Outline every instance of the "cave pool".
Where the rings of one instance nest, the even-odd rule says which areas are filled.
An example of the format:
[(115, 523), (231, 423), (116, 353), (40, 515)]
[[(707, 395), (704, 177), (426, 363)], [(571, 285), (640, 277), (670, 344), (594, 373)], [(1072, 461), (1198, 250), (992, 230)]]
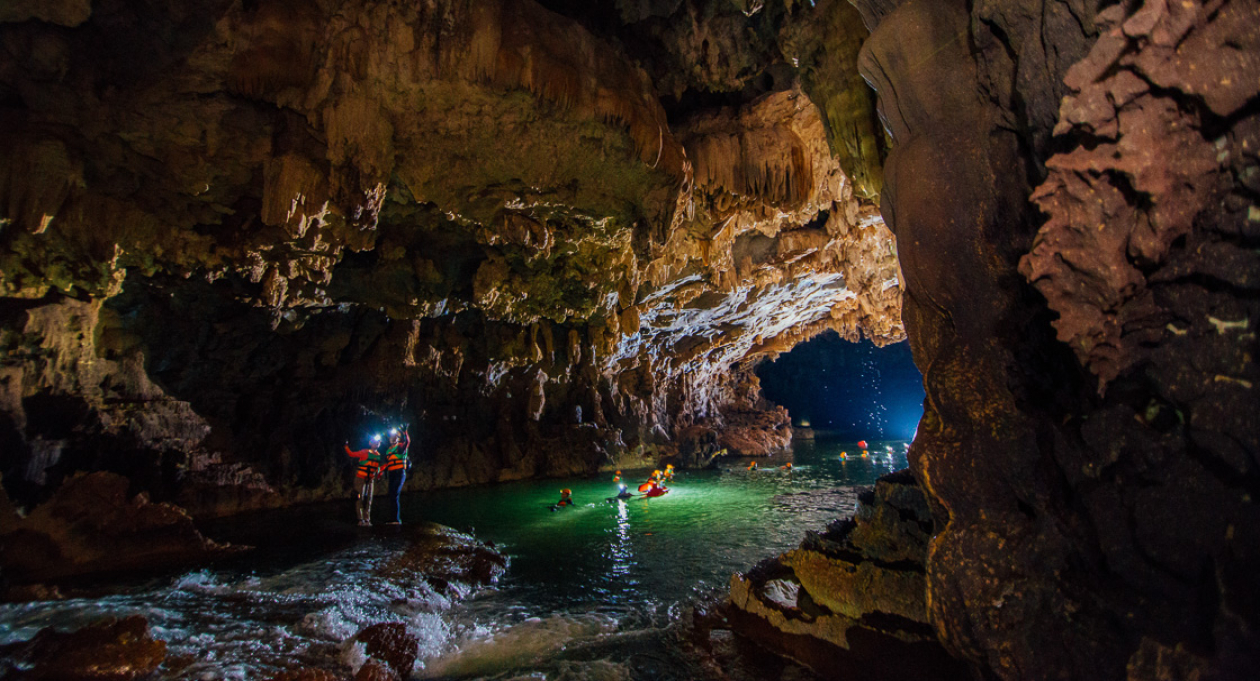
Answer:
[[(358, 650), (343, 643), (368, 623), (402, 620), (421, 641), (421, 661), (412, 678), (594, 679), (693, 678), (698, 675), (670, 630), (691, 604), (716, 598), (733, 573), (799, 544), (806, 530), (818, 530), (852, 510), (858, 486), (871, 485), (878, 476), (907, 467), (903, 441), (871, 441), (870, 458), (859, 458), (853, 441), (798, 441), (792, 453), (759, 460), (761, 471), (745, 471), (748, 459), (727, 459), (716, 470), (681, 471), (664, 498), (606, 502), (617, 491), (610, 472), (595, 479), (544, 479), (412, 494), (404, 498), (403, 521), (423, 519), (470, 531), (510, 557), (508, 572), (498, 585), (453, 604), (440, 593), (390, 582), (374, 573), (377, 565), (401, 552), (406, 543), (388, 527), (355, 528), (351, 501), (293, 508), (204, 524), (211, 538), (253, 544), (257, 550), (233, 562), (131, 586), (112, 595), (55, 602), (0, 605), (0, 644), (27, 639), (43, 626), (72, 629), (105, 615), (143, 614), (169, 649), (167, 679), (263, 679), (295, 664), (349, 669), (362, 661)], [(548, 508), (564, 487), (572, 489), (577, 506), (552, 512)], [(624, 478), (633, 490), (649, 471), (626, 471)], [(378, 497), (372, 514), (379, 523), (384, 517), (385, 499)], [(814, 678), (803, 670), (792, 669), (782, 678)], [(739, 675), (757, 679), (762, 673), (750, 668)], [(777, 468), (792, 460), (792, 471)]]

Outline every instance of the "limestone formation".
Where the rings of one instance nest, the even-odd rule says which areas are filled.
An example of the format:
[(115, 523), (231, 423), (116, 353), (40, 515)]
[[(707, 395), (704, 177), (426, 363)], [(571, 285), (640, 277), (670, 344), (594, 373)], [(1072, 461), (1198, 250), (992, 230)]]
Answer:
[(910, 457), (938, 522), (926, 562), (929, 620), (949, 650), (1007, 679), (1116, 678), (1246, 678), (1259, 669), (1255, 589), (1236, 578), (1260, 569), (1256, 499), (1255, 338), (1249, 327), (1256, 318), (1253, 203), (1257, 157), (1256, 5), (1248, 2), (1120, 3), (1100, 11), (1084, 2), (1049, 2), (1033, 12), (1020, 2), (858, 2), (872, 29), (859, 63), (875, 89), (894, 144), (885, 164), (882, 213), (896, 234), (905, 286), (904, 316), (916, 363), (925, 373), (927, 404)]
[(738, 633), (806, 664), (823, 674), (888, 679), (969, 679), (967, 667), (952, 659), (938, 641), (928, 619), (925, 565), (928, 540), (933, 530), (933, 520), (923, 495), (907, 471), (883, 477), (859, 497), (853, 519), (839, 519), (822, 534), (809, 534), (800, 547), (760, 564), (746, 574), (732, 575), (727, 616)]
[[(59, 4), (56, 30), (26, 9), (0, 22), (0, 296), (0, 426), (5, 486), (22, 507), (41, 502), (73, 471), (106, 469), (126, 475), (153, 497), (208, 515), (347, 495), (349, 464), (339, 446), (387, 425), (408, 421), (417, 440), (412, 489), (582, 472), (679, 455), (684, 432), (713, 432), (694, 462), (718, 452), (765, 453), (791, 441), (786, 415), (760, 400), (749, 364), (827, 329), (884, 343), (903, 340), (896, 249), (865, 188), (859, 192), (842, 168), (852, 154), (833, 152), (835, 112), (820, 113), (781, 61), (779, 29), (814, 16), (802, 7), (755, 11), (710, 1), (624, 9), (624, 41), (582, 12), (566, 18), (530, 0), (428, 2), (216, 2), (174, 2), (150, 10)], [(747, 48), (738, 67), (715, 53), (705, 72), (669, 77), (704, 39)], [(660, 91), (738, 88), (761, 83), (711, 105), (663, 105)], [(691, 29), (662, 31), (652, 17), (694, 15)], [(822, 60), (820, 39), (796, 27), (790, 35)]]

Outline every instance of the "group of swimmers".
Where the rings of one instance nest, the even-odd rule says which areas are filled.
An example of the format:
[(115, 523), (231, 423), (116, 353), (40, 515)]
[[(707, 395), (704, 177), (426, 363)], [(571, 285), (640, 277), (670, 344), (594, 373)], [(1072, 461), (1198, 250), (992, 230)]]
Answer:
[[(856, 443), (861, 451), (860, 456), (863, 458), (869, 458), (869, 452), (868, 445), (865, 440), (861, 440)], [(885, 451), (889, 458), (893, 457), (894, 451), (892, 445), (885, 445)], [(848, 451), (841, 451), (839, 459), (845, 462), (848, 458)], [(910, 446), (908, 442), (904, 444), (905, 451), (908, 453)]]
[[(653, 498), (663, 496), (670, 491), (666, 483), (674, 481), (675, 471), (672, 464), (667, 464), (663, 470), (659, 469), (653, 471), (645, 482), (639, 485), (637, 494), (629, 490), (627, 485), (622, 480), (622, 471), (616, 470), (612, 482), (618, 483), (618, 492), (615, 496), (606, 498), (607, 503), (622, 500), (628, 500), (636, 497), (645, 498)], [(561, 489), (561, 495), (559, 500), (550, 506), (551, 511), (575, 505), (570, 488)], [(753, 460), (746, 469), (750, 472), (760, 470), (758, 463)], [(793, 464), (789, 462), (777, 469), (788, 471), (793, 470)]]
[(387, 496), (392, 504), (392, 510), (388, 515), (393, 518), (385, 524), (401, 525), (400, 496), (411, 462), (408, 455), (410, 442), (408, 429), (406, 425), (389, 431), (389, 446), (382, 452), (380, 448), (382, 439), (379, 434), (372, 437), (367, 448), (357, 451), (351, 450), (348, 442), (344, 443), (347, 456), (358, 460), (354, 485), (356, 496), (356, 512), (359, 526), (371, 526), (371, 506), (373, 498), (375, 480), (386, 476), (389, 485)]
[[(674, 479), (675, 472), (672, 464), (667, 464), (664, 470), (654, 470), (647, 480), (638, 487), (639, 495), (629, 491), (628, 486), (622, 482), (622, 474), (620, 470), (614, 472), (613, 483), (618, 483), (618, 494), (605, 500), (609, 502), (632, 499), (636, 497), (651, 498), (662, 496), (670, 491), (665, 483)], [(549, 508), (553, 511), (575, 505), (570, 488), (561, 489), (560, 499)]]

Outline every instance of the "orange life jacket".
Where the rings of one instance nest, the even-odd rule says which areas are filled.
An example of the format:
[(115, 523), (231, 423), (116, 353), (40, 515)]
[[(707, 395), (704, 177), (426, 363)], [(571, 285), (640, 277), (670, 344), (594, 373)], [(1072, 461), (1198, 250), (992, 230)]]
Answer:
[(400, 440), (389, 448), (385, 453), (386, 461), (384, 467), (386, 472), (405, 470), (408, 464), (409, 437), (405, 430), (400, 435)]
[(362, 478), (366, 478), (375, 476), (381, 467), (381, 453), (373, 449), (368, 449), (356, 451), (351, 451), (348, 446), (345, 446), (346, 451), (349, 456), (360, 460), (356, 470), (356, 476)]

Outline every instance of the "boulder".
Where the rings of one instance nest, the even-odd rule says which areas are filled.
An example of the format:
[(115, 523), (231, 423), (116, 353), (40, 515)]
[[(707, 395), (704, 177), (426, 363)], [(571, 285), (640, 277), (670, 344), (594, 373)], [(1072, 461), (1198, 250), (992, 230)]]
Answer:
[(810, 533), (800, 547), (760, 564), (745, 574), (732, 575), (726, 613), (735, 631), (767, 648), (793, 658), (823, 674), (872, 676), (882, 679), (968, 679), (968, 666), (950, 656), (936, 637), (927, 616), (927, 594), (924, 564), (932, 523), (923, 494), (907, 472), (884, 475), (872, 490), (862, 493), (853, 518), (836, 521), (822, 534)]
[[(6, 579), (16, 585), (45, 584), (81, 578), (131, 576), (178, 568), (230, 555), (246, 548), (220, 544), (206, 538), (196, 529), (190, 516), (181, 507), (165, 503), (151, 503), (143, 493), (129, 498), (127, 478), (111, 473), (99, 472), (73, 478), (61, 487), (49, 501), (37, 507), (24, 518), (11, 518), (0, 538), (0, 562)], [(23, 595), (56, 594), (53, 590), (25, 589)]]
[(433, 523), (422, 523), (404, 526), (410, 540), (408, 548), (384, 567), (385, 575), (412, 576), (422, 576), (432, 582), (458, 582), (471, 586), (485, 586), (496, 583), (507, 569), (507, 559), (491, 547), (478, 541), (470, 535)]
[(9, 658), (19, 663), (25, 669), (17, 676), (25, 681), (130, 681), (144, 678), (155, 672), (166, 658), (166, 643), (152, 638), (147, 620), (137, 615), (121, 619), (108, 618), (69, 633), (59, 633), (50, 628), (41, 629), (31, 640), (0, 649)]
[[(409, 677), (417, 659), (419, 648), (419, 641), (417, 637), (408, 633), (405, 625), (401, 623), (381, 623), (372, 625), (359, 632), (352, 641), (364, 643), (366, 655), (373, 660), (383, 662), (397, 678), (404, 679)], [(360, 674), (364, 673), (361, 667)]]

